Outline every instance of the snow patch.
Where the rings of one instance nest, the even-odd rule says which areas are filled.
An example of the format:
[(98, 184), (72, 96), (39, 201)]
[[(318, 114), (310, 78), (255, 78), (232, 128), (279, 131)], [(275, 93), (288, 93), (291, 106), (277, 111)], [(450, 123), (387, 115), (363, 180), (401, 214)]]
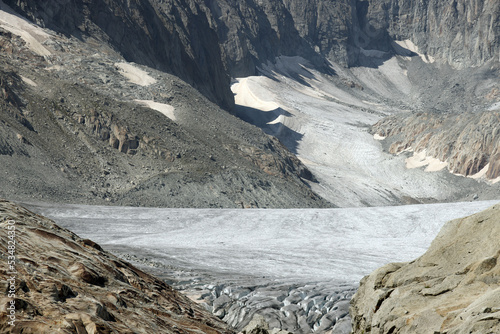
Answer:
[(235, 103), (238, 105), (245, 106), (256, 109), (264, 111), (269, 111), (278, 109), (280, 106), (276, 103), (272, 101), (266, 101), (256, 96), (251, 89), (249, 85), (249, 80), (251, 79), (259, 81), (264, 79), (260, 77), (250, 77), (248, 78), (238, 78), (236, 83), (234, 83), (231, 87), (232, 92), (235, 94)]
[(418, 48), (411, 40), (407, 39), (407, 40), (398, 41), (394, 41), (397, 45), (412, 52), (417, 54), (425, 63), (433, 63), (435, 62), (435, 58), (429, 55), (427, 55), (420, 53)]
[(489, 163), (484, 167), (477, 173), (473, 175), (468, 176), (469, 178), (476, 179), (476, 180), (479, 179), (483, 178), (486, 174), (489, 168), (490, 164)]
[(267, 123), (269, 125), (281, 123), (285, 122), (284, 121), (284, 117), (286, 116), (282, 115), (279, 115), (276, 119), (272, 121)]
[(173, 106), (166, 104), (155, 102), (152, 100), (136, 100), (138, 99), (134, 100), (134, 101), (141, 105), (145, 106), (158, 111), (167, 117), (174, 121), (176, 120), (175, 114), (174, 113), (175, 109)]
[(147, 72), (140, 69), (133, 65), (133, 64), (123, 62), (113, 64), (118, 68), (119, 72), (131, 82), (141, 86), (148, 86), (156, 83), (156, 79), (150, 76)]
[(380, 141), (385, 139), (386, 137), (387, 136), (382, 136), (378, 134), (374, 134), (374, 136), (373, 136), (375, 140), (379, 140)]
[(50, 71), (61, 71), (63, 69), (61, 65), (52, 65), (54, 66), (46, 67), (45, 70)]
[(426, 172), (432, 172), (439, 171), (447, 167), (448, 163), (440, 160), (436, 158), (432, 157), (426, 155), (426, 150), (416, 153), (414, 153), (412, 157), (405, 159), (406, 168), (411, 169), (427, 166), (425, 169)]
[(26, 77), (21, 75), (21, 79), (27, 84), (34, 87), (38, 86), (34, 81)]
[(500, 102), (497, 102), (493, 104), (489, 107), (488, 111), (490, 111), (499, 110), (500, 108)]

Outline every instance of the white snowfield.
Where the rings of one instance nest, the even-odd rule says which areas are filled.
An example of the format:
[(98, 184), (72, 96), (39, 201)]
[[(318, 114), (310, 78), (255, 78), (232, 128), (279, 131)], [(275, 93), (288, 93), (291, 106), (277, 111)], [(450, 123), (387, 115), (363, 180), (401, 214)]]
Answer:
[(139, 68), (133, 64), (125, 62), (115, 63), (116, 67), (123, 76), (131, 82), (141, 86), (148, 86), (156, 83), (156, 79), (152, 77), (145, 71)]
[(167, 104), (156, 102), (152, 100), (141, 100), (135, 99), (134, 102), (158, 111), (167, 117), (174, 121), (176, 120), (175, 113), (174, 114), (175, 108), (172, 106)]
[(155, 261), (192, 270), (207, 271), (230, 276), (240, 275), (299, 282), (318, 282), (323, 281), (356, 284), (364, 275), (389, 262), (410, 261), (423, 254), (446, 221), (475, 213), (494, 205), (496, 201), (472, 202), (385, 207), (326, 209), (291, 209), (285, 210), (267, 209), (243, 210), (138, 208), (39, 204), (31, 207), (84, 238), (92, 239), (106, 249), (125, 249), (138, 256), (146, 254)]

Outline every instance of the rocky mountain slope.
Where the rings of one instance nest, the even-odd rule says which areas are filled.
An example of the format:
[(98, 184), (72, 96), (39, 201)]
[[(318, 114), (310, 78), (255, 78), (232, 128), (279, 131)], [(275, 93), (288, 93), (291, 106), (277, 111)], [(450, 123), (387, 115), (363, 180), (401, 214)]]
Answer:
[(223, 65), (217, 36), (212, 28), (212, 18), (206, 15), (198, 3), (192, 0), (158, 1), (146, 1), (134, 2), (117, 0), (95, 1), (73, 1), (61, 3), (49, 1), (18, 0), (8, 0), (4, 2), (35, 23), (65, 35), (80, 38), (92, 37), (110, 46), (119, 53), (128, 61), (144, 65), (174, 74), (203, 92), (209, 98), (225, 108), (230, 108), (234, 102), (229, 88), (229, 77)]
[(442, 229), (426, 253), (414, 261), (407, 263), (395, 263), (384, 266), (363, 279), (360, 286), (351, 303), (351, 314), (353, 321), (353, 333), (496, 333), (500, 331), (500, 264), (500, 247), (498, 241), (500, 237), (500, 206), (496, 205), (478, 214), (448, 222)]
[[(0, 204), (0, 236), (4, 241), (11, 240), (8, 247), (6, 242), (1, 245), (2, 261), (5, 265), (1, 271), (2, 291), (10, 292), (1, 296), (0, 333), (7, 333), (150, 333), (234, 333), (226, 325), (186, 297), (178, 293), (163, 282), (145, 273), (126, 262), (102, 250), (100, 246), (90, 240), (81, 238), (67, 230), (60, 228), (51, 220), (35, 214), (13, 203), (2, 200)], [(16, 256), (12, 263), (12, 270), (7, 266), (9, 250)], [(15, 313), (10, 312), (11, 302), (15, 304)]]
[[(472, 176), (487, 166), (483, 173), (490, 180), (498, 177), (496, 152), (499, 148), (495, 138), (495, 116), (500, 106), (499, 65), (500, 49), (500, 4), (496, 1), (457, 1), (449, 3), (442, 1), (410, 2), (406, 1), (288, 1), (255, 3), (245, 0), (235, 7), (220, 0), (211, 8), (230, 71), (235, 76), (259, 73), (278, 81), (280, 76), (290, 77), (308, 87), (315, 86), (309, 81), (311, 73), (284, 73), (276, 55), (300, 56), (316, 69), (328, 74), (334, 74), (332, 82), (341, 78), (346, 85), (375, 97), (387, 89), (392, 94), (382, 94), (381, 101), (389, 112), (390, 106), (399, 105), (398, 115), (382, 120), (371, 131), (381, 137), (389, 137), (383, 144), (391, 153), (398, 154), (405, 150), (424, 151), (431, 158), (442, 160), (453, 174)], [(365, 79), (388, 74), (383, 68), (395, 58), (404, 72), (405, 80), (394, 80), (390, 83)], [(348, 65), (354, 75), (342, 77)], [(429, 125), (429, 112), (439, 125)], [(376, 69), (374, 74), (368, 74), (366, 68)], [(277, 66), (271, 71), (267, 70), (272, 62)], [(269, 128), (268, 124), (261, 125), (255, 120), (256, 125)], [(380, 87), (370, 87), (370, 83), (376, 83)], [(354, 96), (360, 93), (348, 91)], [(328, 67), (332, 63), (339, 66)]]
[(42, 29), (15, 15), (3, 4), (0, 66), (2, 111), (0, 124), (2, 161), (1, 174), (2, 194), (10, 198), (34, 198), (57, 202), (62, 201), (184, 207), (289, 207), (327, 206), (331, 205), (312, 192), (302, 178), (315, 180), (307, 168), (280, 143), (260, 130), (238, 119), (211, 102), (194, 88), (175, 76), (128, 62), (108, 44), (89, 36), (82, 37), (83, 41), (73, 36), (66, 37), (51, 30)]
[(451, 172), (465, 176), (479, 177), (484, 176), (490, 180), (496, 180), (500, 175), (500, 149), (498, 121), (500, 115), (498, 111), (487, 111), (477, 114), (471, 113), (457, 114), (419, 113), (404, 117), (394, 116), (379, 122), (373, 128), (373, 133), (386, 138), (390, 142), (389, 153), (399, 154), (405, 151), (423, 152), (428, 156), (443, 162), (443, 168), (447, 167)]

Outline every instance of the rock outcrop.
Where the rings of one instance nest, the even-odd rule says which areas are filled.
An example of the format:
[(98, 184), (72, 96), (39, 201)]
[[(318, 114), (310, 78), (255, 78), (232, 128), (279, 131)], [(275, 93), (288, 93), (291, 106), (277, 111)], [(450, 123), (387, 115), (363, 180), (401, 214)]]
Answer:
[(230, 80), (223, 63), (217, 35), (212, 28), (213, 24), (211, 17), (207, 16), (200, 1), (184, 0), (131, 2), (118, 0), (57, 2), (28, 0), (14, 1), (4, 1), (20, 13), (39, 25), (66, 35), (85, 39), (93, 38), (106, 43), (122, 54), (127, 61), (141, 64), (176, 75), (201, 91), (213, 101), (225, 108), (231, 108), (234, 102), (229, 86)]
[(426, 155), (447, 163), (447, 167), (450, 172), (466, 176), (473, 176), (482, 171), (487, 180), (497, 179), (500, 175), (500, 128), (497, 123), (500, 116), (499, 111), (486, 111), (477, 113), (446, 114), (436, 113), (416, 113), (409, 115), (399, 115), (386, 118), (374, 125), (372, 131), (390, 142), (389, 152), (393, 154), (399, 154), (405, 151), (421, 152), (425, 150)]
[(234, 333), (226, 325), (208, 313), (188, 298), (178, 293), (163, 282), (145, 273), (126, 262), (102, 250), (100, 246), (88, 239), (82, 239), (69, 231), (61, 228), (48, 219), (33, 213), (13, 203), (0, 200), (0, 237), (4, 242), (0, 245), (3, 267), (0, 271), (2, 291), (9, 292), (0, 296), (0, 333), (9, 333), (140, 333)]
[(398, 263), (388, 264), (362, 279), (359, 290), (352, 299), (350, 311), (353, 323), (353, 333), (444, 333), (500, 333), (500, 243), (500, 206), (496, 205), (478, 214), (448, 222), (442, 229), (425, 254), (411, 263)]

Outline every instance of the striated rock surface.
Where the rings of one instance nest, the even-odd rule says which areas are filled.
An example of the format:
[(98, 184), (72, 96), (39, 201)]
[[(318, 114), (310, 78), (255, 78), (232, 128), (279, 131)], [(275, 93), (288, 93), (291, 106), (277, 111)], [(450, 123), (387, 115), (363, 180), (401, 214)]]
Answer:
[[(205, 311), (199, 306), (158, 279), (145, 273), (126, 262), (102, 250), (100, 246), (87, 239), (82, 239), (69, 231), (61, 228), (48, 219), (33, 213), (13, 203), (0, 200), (0, 236), (3, 241), (15, 240), (13, 271), (6, 266), (8, 253), (7, 242), (2, 242), (0, 247), (3, 266), (0, 270), (2, 290), (12, 292), (12, 299), (5, 293), (0, 298), (0, 333), (7, 333), (153, 333), (233, 333), (226, 325)], [(15, 321), (12, 327), (8, 322), (13, 319), (9, 310), (12, 300), (15, 305)], [(14, 280), (6, 281), (14, 276)]]
[(387, 56), (403, 51), (394, 41), (411, 41), (404, 47), (409, 54), (422, 53), (428, 61), (440, 60), (458, 69), (482, 65), (492, 59), (497, 60), (500, 55), (500, 6), (497, 1), (491, 0), (445, 2), (436, 0), (421, 2), (378, 0), (358, 1), (293, 0), (271, 1), (240, 1), (236, 3), (225, 0), (210, 2), (205, 1), (214, 20), (230, 73), (234, 76), (254, 75), (256, 66), (274, 61), (277, 56), (301, 56), (323, 70), (328, 71), (323, 65), (326, 59), (348, 67), (366, 63), (366, 57), (372, 49)]
[(337, 2), (319, 1), (261, 1), (257, 2), (249, 0), (235, 2), (233, 1), (221, 0), (219, 1), (208, 1), (210, 12), (215, 20), (217, 33), (221, 42), (228, 68), (232, 76), (238, 77), (258, 74), (255, 68), (269, 62), (273, 63), (278, 56), (302, 56), (319, 68), (329, 72), (325, 62), (325, 55), (329, 55), (345, 64), (348, 62), (345, 50), (351, 22), (349, 5), (344, 1)]
[(410, 39), (418, 48), (418, 52), (443, 60), (457, 68), (465, 68), (481, 65), (492, 59), (498, 60), (500, 53), (500, 2), (493, 0), (468, 0), (446, 1), (433, 0), (427, 1), (409, 1), (372, 0), (368, 1), (357, 1), (358, 5), (366, 7), (366, 23), (373, 32), (386, 30), (390, 37), (396, 40)]
[(411, 263), (395, 263), (384, 266), (363, 279), (359, 289), (353, 298), (350, 311), (353, 321), (353, 333), (449, 333), (500, 333), (500, 243), (500, 206), (496, 205), (478, 214), (448, 222), (442, 229), (425, 254)]

